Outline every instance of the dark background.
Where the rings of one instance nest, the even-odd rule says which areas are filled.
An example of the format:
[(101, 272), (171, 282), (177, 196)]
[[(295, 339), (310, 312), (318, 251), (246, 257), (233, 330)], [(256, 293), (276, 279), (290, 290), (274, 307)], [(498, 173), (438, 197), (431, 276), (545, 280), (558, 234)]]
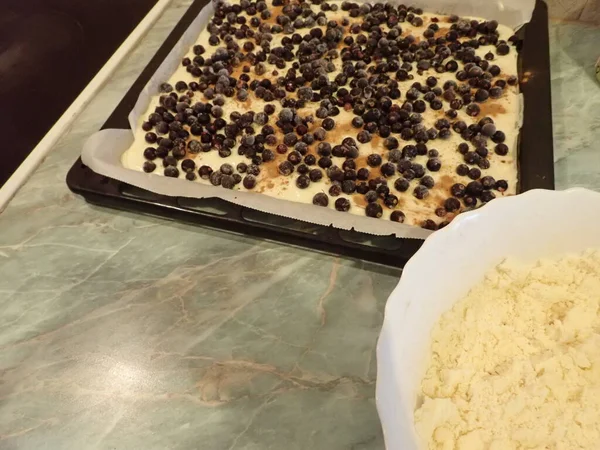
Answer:
[(43, 137), (154, 5), (158, 0), (0, 0), (0, 134), (2, 141), (0, 148), (0, 188)]

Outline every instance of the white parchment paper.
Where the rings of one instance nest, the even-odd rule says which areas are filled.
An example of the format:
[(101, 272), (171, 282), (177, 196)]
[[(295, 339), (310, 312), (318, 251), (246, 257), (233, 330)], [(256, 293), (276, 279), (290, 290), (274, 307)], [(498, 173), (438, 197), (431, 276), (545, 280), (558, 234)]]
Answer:
[[(341, 213), (332, 209), (275, 198), (257, 193), (228, 190), (220, 187), (149, 174), (123, 167), (121, 157), (134, 141), (133, 131), (138, 126), (140, 117), (145, 113), (160, 84), (169, 79), (190, 47), (195, 43), (200, 33), (207, 25), (214, 12), (213, 4), (209, 3), (198, 15), (152, 77), (140, 94), (136, 103), (128, 118), (131, 129), (125, 130), (103, 130), (91, 136), (85, 144), (82, 153), (82, 162), (99, 174), (163, 195), (196, 198), (206, 198), (217, 197), (244, 206), (264, 212), (326, 226), (332, 225), (337, 228), (347, 230), (354, 230), (375, 235), (389, 235), (394, 234), (399, 237), (425, 239), (432, 232), (415, 226), (400, 224), (387, 220), (378, 220), (353, 214)], [(488, 2), (479, 0), (430, 0), (426, 1), (407, 2), (412, 5), (422, 7), (425, 11), (443, 14), (456, 14), (460, 16), (474, 16), (496, 21), (516, 29), (530, 21), (536, 0), (497, 0)]]

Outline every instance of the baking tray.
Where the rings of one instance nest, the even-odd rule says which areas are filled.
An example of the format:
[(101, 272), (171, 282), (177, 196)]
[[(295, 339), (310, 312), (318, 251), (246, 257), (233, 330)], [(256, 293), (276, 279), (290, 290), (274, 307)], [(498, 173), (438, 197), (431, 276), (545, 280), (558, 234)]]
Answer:
[[(160, 195), (95, 173), (78, 159), (67, 174), (67, 185), (73, 192), (82, 196), (92, 204), (161, 217), (254, 236), (283, 243), (308, 247), (323, 252), (337, 254), (401, 268), (420, 247), (423, 241), (389, 236), (375, 236), (354, 231), (346, 231), (260, 212), (216, 198), (196, 199)], [(537, 0), (531, 21), (518, 32), (523, 41), (519, 61), (519, 71), (522, 80), (521, 85), (525, 106), (522, 128), (519, 139), (519, 193), (535, 188), (554, 189), (554, 177), (548, 22), (548, 12), (546, 4), (541, 0)], [(128, 115), (133, 108), (139, 95), (151, 77), (194, 19), (209, 0), (195, 0), (101, 129), (129, 129)]]

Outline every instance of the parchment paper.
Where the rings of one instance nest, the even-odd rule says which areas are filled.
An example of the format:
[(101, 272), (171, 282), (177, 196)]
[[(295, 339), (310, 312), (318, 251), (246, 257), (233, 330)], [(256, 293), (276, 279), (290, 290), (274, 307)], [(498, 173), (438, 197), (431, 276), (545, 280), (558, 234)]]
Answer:
[[(264, 212), (326, 226), (332, 225), (338, 229), (353, 230), (375, 235), (389, 235), (394, 234), (399, 237), (425, 239), (432, 232), (415, 226), (400, 224), (387, 220), (377, 220), (364, 216), (339, 212), (335, 210), (276, 198), (256, 193), (231, 190), (195, 182), (149, 174), (123, 167), (121, 161), (121, 155), (132, 145), (134, 138), (133, 130), (137, 128), (140, 118), (146, 111), (160, 84), (171, 76), (188, 50), (196, 41), (200, 33), (207, 25), (214, 12), (213, 4), (209, 3), (198, 15), (152, 77), (140, 94), (137, 102), (128, 117), (131, 129), (125, 130), (108, 129), (100, 131), (89, 138), (85, 144), (82, 153), (82, 161), (95, 172), (159, 194), (182, 197), (199, 198), (219, 197), (230, 202)], [(488, 2), (477, 0), (430, 0), (425, 2), (408, 2), (412, 5), (418, 6), (429, 12), (480, 17), (490, 20), (494, 19), (503, 24), (517, 29), (530, 20), (536, 0), (499, 0)]]

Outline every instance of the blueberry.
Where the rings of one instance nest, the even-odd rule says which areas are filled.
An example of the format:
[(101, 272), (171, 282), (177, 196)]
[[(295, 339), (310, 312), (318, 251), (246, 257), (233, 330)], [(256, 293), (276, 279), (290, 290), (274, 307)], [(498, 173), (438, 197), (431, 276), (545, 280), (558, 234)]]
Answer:
[(427, 187), (422, 185), (419, 185), (414, 189), (413, 194), (417, 199), (422, 199), (426, 198), (429, 194), (429, 191)]
[(377, 192), (374, 190), (369, 190), (365, 195), (365, 200), (369, 203), (376, 202), (379, 196)]
[(430, 219), (427, 219), (423, 221), (421, 225), (422, 228), (434, 231), (437, 230), (438, 226), (437, 225), (434, 221)]
[(472, 103), (468, 105), (467, 106), (466, 111), (468, 115), (474, 117), (478, 115), (479, 115), (480, 111), (479, 105)]
[(177, 178), (179, 175), (179, 170), (174, 166), (167, 166), (164, 170), (164, 175), (168, 177), (170, 177)]
[(369, 177), (370, 173), (369, 169), (365, 168), (360, 168), (356, 173), (356, 178), (359, 180), (367, 180)]
[(505, 192), (508, 188), (508, 184), (506, 180), (498, 180), (495, 185), (495, 189), (500, 192)]
[(456, 168), (456, 173), (461, 176), (466, 176), (469, 172), (469, 167), (465, 164), (459, 164)]
[(392, 209), (396, 207), (398, 203), (398, 197), (392, 194), (390, 194), (384, 197), (384, 203), (388, 208)]
[(199, 169), (199, 176), (203, 179), (209, 179), (209, 178), (213, 171), (211, 167), (206, 165), (202, 165)]
[(502, 143), (495, 145), (495, 153), (501, 156), (503, 156), (507, 155), (509, 148), (508, 150), (508, 146)]
[(177, 161), (174, 157), (169, 155), (163, 159), (163, 165), (165, 168), (169, 166), (175, 166), (177, 165)]
[(244, 187), (245, 188), (249, 190), (253, 189), (256, 185), (257, 180), (255, 176), (253, 175), (247, 175), (243, 178), (242, 183)]
[(315, 194), (312, 201), (313, 204), (319, 206), (327, 207), (329, 203), (329, 199), (327, 195), (324, 193), (320, 192), (320, 193)]
[(335, 209), (339, 211), (345, 212), (349, 211), (351, 204), (349, 200), (345, 198), (341, 197), (336, 200), (334, 206), (335, 204)]
[(168, 83), (162, 83), (159, 87), (159, 91), (162, 93), (169, 93), (173, 91), (173, 87)]
[(196, 166), (195, 162), (193, 160), (189, 159), (184, 159), (181, 163), (181, 167), (183, 171), (188, 172), (192, 172), (195, 170)]
[(286, 160), (286, 161), (281, 162), (278, 167), (278, 170), (280, 174), (287, 176), (291, 174), (294, 170), (294, 167), (292, 163)]
[(340, 195), (342, 191), (341, 186), (338, 184), (332, 184), (329, 189), (329, 193), (330, 195), (335, 197)]
[(303, 189), (307, 188), (310, 184), (310, 180), (307, 176), (303, 175), (300, 175), (296, 180), (296, 186), (301, 189)]
[(335, 126), (335, 121), (331, 118), (327, 118), (323, 120), (321, 125), (322, 125), (323, 128), (328, 131), (332, 130)]
[(197, 177), (198, 176), (194, 173), (196, 172), (187, 172), (185, 176), (186, 179), (190, 181), (195, 181)]
[(502, 143), (505, 141), (506, 137), (504, 132), (498, 130), (498, 131), (495, 132), (492, 137), (492, 141), (496, 143)]
[(324, 169), (331, 167), (332, 163), (332, 161), (330, 157), (326, 156), (325, 157), (321, 157), (317, 162), (318, 166)]
[(223, 175), (222, 173), (218, 171), (215, 171), (210, 174), (209, 179), (212, 185), (216, 186), (220, 186)]
[(342, 191), (347, 194), (351, 194), (355, 191), (356, 187), (356, 182), (353, 180), (344, 180), (342, 183)]
[(364, 124), (364, 122), (362, 118), (358, 116), (357, 116), (353, 118), (351, 123), (354, 128), (362, 128)]
[(300, 153), (296, 151), (293, 151), (288, 154), (287, 160), (292, 163), (292, 164), (297, 165), (302, 161), (302, 157)]
[(321, 180), (323, 176), (323, 174), (321, 170), (316, 168), (311, 170), (310, 169), (309, 176), (310, 181), (315, 182), (317, 182)]
[(145, 136), (145, 141), (152, 144), (156, 143), (158, 136), (153, 132), (147, 132)]
[(427, 169), (433, 172), (436, 172), (440, 170), (442, 163), (441, 165), (441, 160), (438, 158), (429, 158), (426, 165)]
[(435, 184), (434, 180), (431, 176), (427, 175), (424, 175), (420, 180), (420, 184), (430, 189), (433, 188), (434, 184)]
[(296, 170), (299, 174), (304, 175), (308, 174), (310, 170), (309, 167), (304, 164), (301, 164), (296, 167)]
[(481, 182), (477, 181), (472, 181), (467, 185), (466, 190), (467, 194), (474, 197), (478, 197), (483, 191), (483, 186)]
[(269, 162), (274, 160), (275, 159), (275, 155), (273, 151), (269, 149), (264, 149), (262, 153), (262, 161), (265, 162)]
[(405, 215), (402, 211), (398, 210), (393, 210), (390, 216), (390, 220), (395, 222), (402, 223), (403, 223), (405, 219)]
[(362, 130), (357, 135), (357, 141), (364, 144), (370, 142), (372, 138), (369, 132), (365, 130)]
[(393, 163), (388, 163), (383, 164), (380, 169), (382, 174), (386, 177), (388, 177), (393, 176), (396, 172), (396, 168)]
[(154, 162), (150, 161), (145, 161), (143, 165), (143, 171), (147, 173), (151, 173), (152, 172), (156, 169), (156, 165)]
[(488, 190), (492, 189), (495, 185), (496, 184), (496, 180), (491, 176), (486, 176), (480, 179), (480, 181), (482, 185), (484, 190)]
[(155, 150), (153, 147), (149, 147), (145, 149), (143, 154), (145, 159), (151, 161), (155, 159), (156, 159), (157, 155)]
[(377, 167), (381, 165), (382, 161), (382, 159), (380, 155), (376, 154), (370, 154), (367, 158), (367, 164), (371, 167)]
[(481, 173), (480, 169), (476, 168), (471, 168), (468, 172), (468, 177), (473, 180), (477, 180), (481, 177)]
[(447, 199), (446, 199), (444, 203), (444, 207), (446, 211), (451, 212), (452, 212), (456, 211), (460, 209), (460, 202), (457, 198), (451, 197)]
[(383, 212), (382, 207), (377, 203), (368, 203), (365, 209), (365, 212), (368, 217), (379, 218), (382, 216)]
[(404, 192), (408, 189), (410, 184), (409, 181), (404, 178), (399, 178), (394, 182), (394, 186), (396, 190), (400, 192)]
[(254, 164), (249, 164), (251, 165), (248, 165), (247, 173), (251, 175), (258, 176), (260, 173), (260, 168), (258, 165)]
[(481, 194), (480, 198), (483, 203), (486, 203), (496, 198), (495, 194), (491, 191), (485, 191)]
[(505, 43), (500, 43), (496, 48), (496, 50), (497, 54), (503, 56), (503, 55), (507, 55), (510, 51), (510, 47)]
[(451, 188), (450, 190), (451, 194), (455, 197), (461, 198), (465, 196), (466, 192), (466, 186), (460, 183), (455, 183)]

